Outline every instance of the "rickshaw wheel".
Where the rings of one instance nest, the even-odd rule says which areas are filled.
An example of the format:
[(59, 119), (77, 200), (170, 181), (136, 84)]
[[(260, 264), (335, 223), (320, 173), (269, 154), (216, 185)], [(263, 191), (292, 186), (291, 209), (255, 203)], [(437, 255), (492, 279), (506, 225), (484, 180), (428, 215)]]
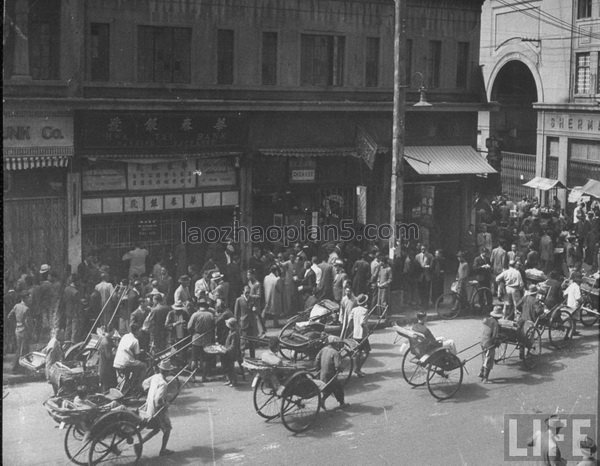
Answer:
[[(89, 451), (88, 464), (95, 465), (102, 463), (113, 464), (129, 464), (136, 463), (141, 456), (143, 446), (140, 431), (137, 426), (128, 421), (119, 421), (107, 426), (100, 434), (96, 436)], [(134, 447), (137, 443), (141, 446), (137, 451)]]
[(558, 309), (550, 315), (550, 320), (548, 324), (548, 334), (550, 342), (555, 349), (561, 349), (567, 346), (571, 341), (575, 327), (575, 322), (570, 312), (564, 309)]
[(525, 335), (525, 339), (527, 343), (527, 348), (525, 348), (524, 358), (523, 360), (524, 364), (527, 369), (533, 369), (538, 362), (540, 355), (541, 357), (542, 348), (541, 333), (537, 327), (532, 327), (528, 329)]
[(460, 303), (457, 303), (458, 298), (458, 294), (453, 292), (449, 292), (443, 294), (439, 296), (435, 303), (435, 308), (437, 313), (440, 318), (445, 319), (453, 319), (459, 315), (460, 311)]
[(90, 445), (90, 440), (84, 440), (86, 431), (80, 429), (78, 425), (74, 424), (69, 425), (65, 434), (64, 445), (65, 452), (70, 461), (78, 465), (87, 465)]
[(289, 430), (295, 433), (300, 433), (307, 430), (314, 422), (320, 410), (321, 404), (321, 393), (317, 385), (307, 372), (300, 372), (293, 375), (286, 383), (282, 395), (280, 412), (284, 426)]
[(254, 407), (258, 415), (268, 420), (278, 417), (280, 413), (279, 398), (277, 395), (277, 388), (272, 386), (271, 382), (260, 376), (258, 381), (254, 387), (253, 400)]
[(422, 386), (427, 382), (427, 369), (421, 365), (418, 358), (408, 350), (404, 355), (402, 362), (402, 374), (407, 383), (413, 387)]
[(80, 360), (80, 356), (85, 346), (85, 342), (83, 341), (75, 344), (69, 347), (65, 353), (65, 360), (68, 361)]
[(582, 324), (587, 327), (593, 326), (598, 320), (599, 316), (590, 311), (591, 310), (584, 306), (581, 306), (579, 313), (580, 311), (579, 319)]
[(429, 392), (438, 400), (443, 400), (448, 399), (455, 395), (461, 385), (463, 377), (463, 368), (462, 364), (456, 355), (446, 352), (443, 361), (438, 361), (443, 363), (444, 367), (436, 364), (429, 364), (427, 375), (427, 384)]

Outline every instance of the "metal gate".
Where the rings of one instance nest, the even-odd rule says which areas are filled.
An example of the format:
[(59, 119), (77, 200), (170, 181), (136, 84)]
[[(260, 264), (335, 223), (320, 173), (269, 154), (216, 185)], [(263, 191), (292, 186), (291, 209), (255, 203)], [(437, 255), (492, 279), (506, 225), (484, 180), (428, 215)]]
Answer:
[(535, 192), (530, 188), (523, 186), (523, 184), (535, 177), (535, 171), (536, 155), (530, 154), (507, 152), (502, 151), (501, 175), (502, 189), (503, 193), (507, 194), (510, 199), (516, 200), (526, 196), (532, 196)]
[[(21, 266), (30, 266), (36, 273), (42, 263), (50, 264), (53, 270), (57, 271), (63, 280), (67, 270), (67, 227), (66, 198), (26, 198), (24, 199), (5, 199), (3, 203), (4, 227), (4, 267), (5, 281), (10, 281), (18, 277), (18, 271)], [(71, 264), (75, 268), (80, 264)]]

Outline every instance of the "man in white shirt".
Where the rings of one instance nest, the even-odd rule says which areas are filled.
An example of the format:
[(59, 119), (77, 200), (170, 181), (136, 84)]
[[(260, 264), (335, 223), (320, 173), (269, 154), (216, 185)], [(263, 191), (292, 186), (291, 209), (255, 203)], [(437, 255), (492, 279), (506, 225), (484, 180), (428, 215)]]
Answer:
[(207, 297), (211, 291), (209, 275), (212, 273), (208, 270), (204, 270), (202, 278), (196, 281), (194, 289), (194, 294), (198, 300), (202, 297)]
[(137, 323), (130, 324), (130, 332), (124, 335), (121, 339), (117, 348), (113, 364), (113, 367), (126, 373), (131, 373), (131, 387), (134, 391), (139, 388), (147, 369), (146, 364), (138, 359), (141, 353), (138, 338), (140, 327)]
[(503, 282), (505, 286), (506, 294), (503, 314), (505, 319), (512, 319), (517, 305), (521, 299), (521, 292), (524, 288), (524, 283), (521, 274), (515, 267), (515, 262), (510, 260), (508, 269), (499, 274), (496, 278), (497, 283)]
[(580, 283), (582, 282), (582, 277), (580, 272), (574, 272), (571, 278), (571, 282), (564, 292), (563, 291), (563, 296), (567, 298), (567, 306), (573, 311), (579, 308), (581, 304), (582, 299), (580, 287)]
[(129, 273), (130, 278), (136, 275), (139, 277), (145, 274), (146, 270), (146, 264), (145, 266), (146, 259), (149, 254), (148, 249), (143, 249), (136, 245), (135, 249), (128, 252), (123, 256), (122, 260), (125, 261), (130, 260)]
[(95, 290), (100, 294), (101, 300), (101, 308), (103, 309), (107, 302), (110, 298), (114, 292), (114, 288), (112, 284), (108, 280), (108, 274), (102, 272), (101, 277), (101, 282), (95, 285)]
[[(140, 416), (149, 421), (148, 427), (152, 429), (142, 440), (143, 445), (161, 430), (163, 434), (161, 449), (158, 455), (163, 456), (171, 455), (174, 452), (166, 448), (172, 428), (171, 421), (168, 412), (168, 402), (167, 398), (168, 390), (168, 384), (166, 377), (174, 368), (168, 359), (160, 362), (159, 367), (160, 373), (154, 375), (144, 380), (143, 387), (148, 390), (145, 411), (140, 410)], [(136, 444), (133, 448), (141, 450), (141, 444)]]
[(355, 360), (355, 372), (358, 377), (362, 377), (365, 375), (361, 370), (361, 369), (371, 350), (370, 344), (368, 338), (369, 334), (368, 323), (368, 311), (365, 305), (368, 300), (368, 296), (365, 294), (360, 294), (356, 300), (356, 305), (350, 313), (349, 320), (353, 322), (353, 338), (358, 344), (359, 351), (356, 353)]

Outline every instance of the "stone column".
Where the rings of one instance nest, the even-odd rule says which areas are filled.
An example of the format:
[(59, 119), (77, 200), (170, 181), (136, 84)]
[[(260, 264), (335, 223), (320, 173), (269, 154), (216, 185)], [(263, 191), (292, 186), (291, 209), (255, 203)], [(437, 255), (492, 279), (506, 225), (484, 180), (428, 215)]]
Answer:
[(10, 78), (20, 80), (31, 80), (29, 65), (28, 21), (29, 9), (28, 0), (17, 0), (15, 6), (15, 15), (13, 27), (14, 39), (14, 55), (12, 75)]

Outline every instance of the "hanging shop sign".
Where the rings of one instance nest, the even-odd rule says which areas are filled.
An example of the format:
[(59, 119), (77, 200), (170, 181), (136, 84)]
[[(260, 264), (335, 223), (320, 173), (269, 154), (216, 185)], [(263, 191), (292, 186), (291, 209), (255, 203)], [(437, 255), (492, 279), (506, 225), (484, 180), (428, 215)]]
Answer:
[(127, 188), (125, 167), (123, 166), (119, 168), (108, 168), (90, 169), (83, 171), (82, 178), (82, 188), (84, 192), (117, 190), (123, 190)]
[(311, 182), (315, 181), (316, 177), (316, 159), (312, 158), (301, 158), (299, 157), (290, 159), (289, 163), (290, 177), (290, 182)]
[(27, 148), (36, 147), (40, 148), (47, 147), (64, 147), (73, 148), (73, 118), (65, 116), (41, 116), (13, 117), (9, 115), (4, 115), (3, 124), (3, 148)]
[(78, 144), (83, 150), (96, 149), (104, 150), (111, 149), (134, 149), (158, 151), (169, 150), (173, 151), (201, 149), (242, 147), (247, 141), (247, 125), (245, 119), (237, 113), (210, 113), (178, 112), (174, 113), (156, 112), (83, 112), (78, 117), (79, 126), (76, 136)]
[(223, 186), (231, 186), (236, 185), (236, 171), (231, 159), (228, 157), (220, 157), (216, 158), (197, 159), (197, 163), (196, 178), (198, 187)]

